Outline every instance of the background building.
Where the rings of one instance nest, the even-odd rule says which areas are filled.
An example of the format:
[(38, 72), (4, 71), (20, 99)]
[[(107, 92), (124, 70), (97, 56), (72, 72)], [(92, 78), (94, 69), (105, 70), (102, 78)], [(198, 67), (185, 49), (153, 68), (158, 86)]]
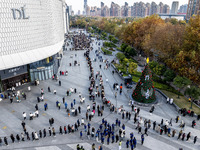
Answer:
[(172, 4), (171, 13), (173, 14), (177, 14), (179, 5), (179, 2), (177, 1), (173, 1)]
[(196, 14), (200, 12), (200, 0), (189, 0), (187, 11), (186, 20), (188, 21), (192, 15)]
[(87, 6), (87, 0), (84, 0), (84, 8), (83, 15), (86, 15), (87, 17), (87, 8), (88, 4)]
[(185, 5), (181, 5), (179, 10), (178, 13), (181, 13), (186, 14), (187, 13), (187, 9), (188, 5), (186, 3)]
[(67, 15), (65, 2), (61, 0), (43, 0), (41, 1), (31, 0), (28, 1), (9, 1), (5, 3), (5, 1), (0, 1), (0, 5), (1, 7), (0, 12), (1, 16), (0, 27), (1, 27), (0, 34), (0, 70), (1, 86), (5, 90), (10, 88), (14, 86), (19, 86), (27, 82), (37, 80), (43, 80), (51, 78), (53, 74), (57, 73), (58, 69), (60, 65), (60, 59), (62, 56), (62, 49), (64, 42), (64, 36), (67, 31), (67, 21), (66, 17)]

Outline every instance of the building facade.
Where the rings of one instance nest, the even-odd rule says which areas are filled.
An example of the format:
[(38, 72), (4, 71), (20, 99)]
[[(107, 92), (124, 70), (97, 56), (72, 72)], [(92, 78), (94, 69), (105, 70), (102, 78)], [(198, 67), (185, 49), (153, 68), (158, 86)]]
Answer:
[(186, 18), (187, 22), (190, 18), (191, 17), (194, 15), (198, 14), (200, 11), (200, 0), (189, 0), (188, 5)]
[(66, 6), (63, 0), (44, 0), (40, 1), (32, 0), (27, 1), (21, 0), (13, 0), (11, 1), (0, 1), (0, 20), (1, 18), (0, 24), (1, 28), (0, 29), (0, 69), (1, 89), (7, 90), (12, 87), (19, 86), (27, 82), (32, 81), (39, 80), (43, 80), (51, 78), (53, 74), (56, 74), (60, 63), (60, 59), (62, 56), (62, 49), (64, 42), (64, 36), (67, 31), (66, 26), (67, 28), (66, 14), (65, 16)]
[(171, 13), (173, 14), (177, 14), (179, 5), (179, 2), (177, 1), (173, 1), (172, 4)]

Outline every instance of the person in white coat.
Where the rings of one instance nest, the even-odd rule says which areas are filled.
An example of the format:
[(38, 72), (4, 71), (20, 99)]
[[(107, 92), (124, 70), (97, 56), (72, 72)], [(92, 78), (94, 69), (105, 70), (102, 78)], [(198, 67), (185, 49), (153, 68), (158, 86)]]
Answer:
[(23, 112), (23, 117), (25, 121), (26, 119), (26, 114), (27, 113)]
[(170, 99), (170, 104), (174, 103), (173, 102), (173, 98)]
[(39, 140), (37, 133), (37, 132), (34, 133), (35, 137), (35, 140)]

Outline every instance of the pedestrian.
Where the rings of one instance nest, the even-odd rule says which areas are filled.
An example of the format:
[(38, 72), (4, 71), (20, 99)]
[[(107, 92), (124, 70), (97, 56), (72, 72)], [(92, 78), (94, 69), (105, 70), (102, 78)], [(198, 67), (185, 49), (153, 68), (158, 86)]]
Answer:
[(49, 126), (49, 136), (51, 136), (51, 128)]
[(56, 95), (56, 90), (54, 89), (53, 93)]
[(59, 111), (61, 107), (61, 103), (59, 101), (58, 105)]
[(39, 135), (41, 139), (42, 137), (42, 132), (43, 131), (39, 130)]
[(121, 147), (122, 143), (123, 142), (119, 141), (119, 150), (121, 150)]
[(109, 135), (107, 138), (107, 145), (109, 145), (110, 139)]
[(4, 142), (6, 146), (8, 146), (7, 137), (4, 137)]
[(61, 86), (61, 81), (59, 79), (59, 86)]
[(63, 97), (63, 104), (65, 104), (65, 97)]
[(48, 92), (51, 92), (49, 85), (48, 87)]
[(39, 140), (39, 138), (37, 134), (37, 132), (34, 133), (35, 139), (35, 140)]
[(182, 130), (180, 130), (177, 140), (180, 139), (180, 138), (182, 134)]
[(16, 136), (17, 141), (20, 143), (20, 138), (18, 134)]
[(44, 105), (44, 110), (46, 111), (48, 108), (48, 104), (46, 102)]
[(153, 123), (153, 130), (155, 130), (156, 122), (155, 120)]
[(43, 134), (44, 136), (42, 137), (46, 137), (46, 129), (43, 129)]
[(74, 106), (76, 104), (76, 100), (74, 98), (73, 103), (74, 101)]
[(61, 125), (59, 129), (60, 133), (60, 134), (64, 134), (63, 133)]
[(68, 105), (67, 102), (65, 102), (65, 108), (66, 110)]
[(129, 148), (129, 140), (127, 140), (126, 143), (126, 148)]
[(38, 104), (36, 104), (35, 107), (36, 110), (38, 110)]
[(144, 141), (144, 134), (142, 134), (141, 137), (141, 145), (143, 145)]
[(81, 113), (81, 107), (79, 105), (78, 108), (79, 113)]
[(148, 137), (147, 130), (148, 132), (148, 128), (146, 126), (144, 133), (145, 131), (144, 135), (145, 133)]
[(185, 133), (183, 133), (182, 137), (182, 141), (184, 141), (185, 135)]
[(0, 136), (0, 146), (2, 146), (2, 140)]
[(15, 142), (15, 138), (12, 133), (10, 137), (12, 141), (13, 144)]
[(38, 119), (39, 115), (39, 111), (37, 110), (36, 109), (35, 114), (37, 117)]
[(82, 138), (83, 134), (81, 130), (80, 132), (80, 138), (83, 140)]
[(194, 142), (193, 140), (194, 144), (195, 144), (198, 138), (197, 137), (196, 135), (194, 138)]
[(25, 121), (26, 119), (26, 114), (27, 113), (23, 112), (23, 117)]
[(191, 136), (191, 132), (190, 131), (187, 135), (187, 137), (186, 141), (188, 141), (189, 140)]
[(53, 126), (52, 130), (54, 138), (55, 136), (56, 138), (55, 128)]
[(174, 137), (176, 133), (176, 130), (173, 130), (172, 133), (172, 137)]
[(21, 135), (22, 141), (26, 141), (24, 139), (24, 133), (21, 133)]

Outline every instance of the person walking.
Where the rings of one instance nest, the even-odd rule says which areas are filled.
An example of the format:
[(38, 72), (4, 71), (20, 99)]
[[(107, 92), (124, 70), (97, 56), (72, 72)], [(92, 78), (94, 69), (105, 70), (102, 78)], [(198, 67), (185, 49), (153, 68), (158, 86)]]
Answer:
[(56, 136), (56, 134), (54, 126), (52, 129), (53, 135), (55, 138)]
[(63, 97), (63, 104), (65, 104), (65, 97)]
[(81, 130), (80, 133), (80, 137), (83, 141), (82, 135), (83, 137), (83, 134)]
[(148, 132), (148, 128), (146, 126), (144, 133), (145, 131), (144, 135), (145, 133), (148, 137), (147, 130)]
[(14, 138), (13, 134), (11, 134), (10, 137), (12, 141), (13, 144), (15, 141), (15, 136)]
[(65, 102), (65, 108), (66, 110), (68, 105), (67, 102)]
[(8, 146), (7, 137), (4, 137), (4, 142), (6, 146)]
[(48, 108), (48, 104), (46, 102), (44, 105), (44, 110), (46, 111)]
[(119, 150), (121, 150), (121, 147), (122, 143), (123, 142), (119, 141)]
[(172, 133), (172, 137), (174, 137), (176, 133), (176, 130), (173, 130)]
[(194, 144), (196, 143), (198, 138), (197, 137), (196, 135), (194, 138), (194, 142), (193, 140)]
[(18, 134), (16, 136), (17, 141), (20, 143), (20, 138)]
[(36, 104), (35, 107), (36, 110), (38, 110), (38, 104)]
[(177, 140), (180, 139), (180, 138), (182, 134), (182, 130), (180, 130)]
[(26, 119), (26, 114), (27, 113), (23, 112), (23, 117), (25, 121)]
[(61, 103), (59, 102), (58, 102), (58, 107), (59, 111), (61, 107)]
[(51, 128), (49, 126), (49, 136), (51, 136)]
[(144, 141), (144, 134), (142, 134), (141, 137), (141, 145), (143, 145)]
[(186, 141), (188, 141), (189, 140), (191, 136), (191, 132), (190, 131), (187, 135), (187, 137)]
[(185, 134), (184, 132), (182, 135), (182, 141), (184, 141), (186, 135)]
[(81, 113), (81, 107), (79, 105), (78, 108), (79, 113)]

